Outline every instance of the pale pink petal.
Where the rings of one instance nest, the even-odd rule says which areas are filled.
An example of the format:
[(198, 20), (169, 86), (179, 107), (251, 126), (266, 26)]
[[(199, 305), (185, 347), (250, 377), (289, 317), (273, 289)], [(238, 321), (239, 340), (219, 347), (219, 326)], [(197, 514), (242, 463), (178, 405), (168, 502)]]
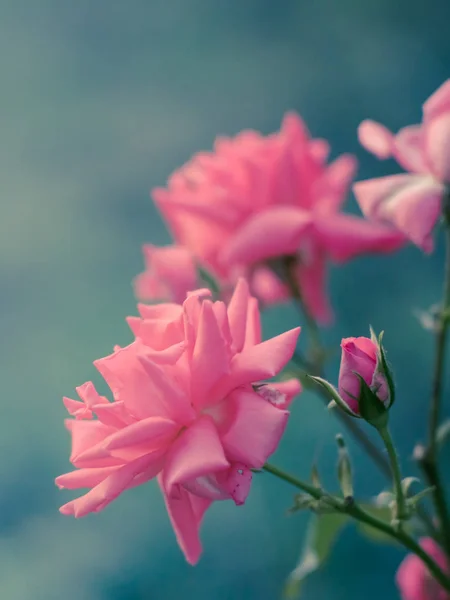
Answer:
[[(252, 477), (252, 472), (246, 465), (239, 463), (233, 463), (228, 472), (220, 472), (217, 476), (219, 480), (237, 506), (244, 504), (251, 487)], [(222, 479), (226, 477), (225, 481)]]
[(331, 258), (337, 261), (345, 261), (362, 254), (371, 253), (387, 253), (397, 250), (405, 244), (405, 237), (395, 229), (386, 225), (375, 223), (353, 215), (337, 214), (331, 217), (317, 219), (316, 226), (317, 233), (324, 247)]
[(213, 386), (229, 372), (230, 351), (218, 325), (211, 301), (207, 300), (202, 304), (196, 341), (191, 362), (191, 387), (192, 401), (198, 410), (211, 401), (210, 391)]
[(245, 336), (244, 349), (257, 344), (261, 343), (262, 339), (261, 324), (260, 312), (259, 309), (258, 302), (255, 297), (250, 297), (248, 305), (248, 311), (246, 325), (246, 331)]
[(182, 317), (183, 310), (181, 304), (169, 303), (165, 303), (150, 305), (138, 303), (137, 308), (142, 319), (161, 320), (168, 322), (174, 321)]
[(163, 461), (160, 455), (155, 455), (149, 455), (143, 456), (117, 469), (83, 496), (66, 504), (60, 508), (60, 512), (65, 515), (72, 515), (76, 517), (82, 517), (92, 512), (98, 512), (102, 510), (132, 484), (134, 478), (143, 472), (154, 478), (162, 468)]
[(175, 345), (181, 342), (184, 336), (182, 319), (180, 314), (180, 317), (173, 321), (167, 321), (160, 319), (141, 319), (138, 317), (127, 317), (127, 322), (136, 337), (140, 338), (144, 344), (148, 347), (159, 351)]
[(277, 447), (287, 423), (289, 413), (274, 406), (256, 392), (252, 391), (239, 390), (232, 393), (227, 400), (234, 415), (232, 422), (225, 431), (221, 431), (221, 438), (226, 454), (230, 460), (243, 463), (249, 467), (258, 469), (262, 467)]
[(240, 352), (244, 345), (246, 334), (248, 308), (250, 297), (248, 284), (245, 279), (240, 278), (237, 283), (232, 297), (228, 306), (228, 316), (233, 344), (235, 351)]
[(171, 497), (165, 492), (161, 477), (158, 478), (165, 501), (170, 520), (172, 524), (178, 543), (188, 563), (195, 565), (198, 561), (202, 551), (202, 546), (199, 537), (199, 529), (204, 514), (213, 501), (196, 496), (181, 488), (178, 496)]
[(136, 294), (141, 298), (147, 300), (168, 298), (176, 302), (181, 302), (185, 299), (187, 292), (197, 287), (197, 270), (191, 253), (185, 247), (174, 245), (163, 247), (157, 247), (150, 244), (143, 247), (147, 271), (137, 278), (135, 285)]
[(427, 122), (432, 119), (439, 117), (444, 113), (450, 111), (450, 79), (448, 79), (427, 99), (423, 106), (424, 120)]
[(425, 146), (426, 158), (431, 171), (435, 178), (442, 182), (450, 184), (450, 108), (449, 111), (434, 119), (425, 125)]
[(392, 133), (384, 126), (379, 123), (368, 119), (363, 121), (358, 128), (358, 137), (359, 141), (364, 148), (380, 159), (386, 159), (392, 156), (394, 137)]
[(68, 489), (91, 488), (96, 486), (112, 473), (118, 469), (121, 465), (97, 468), (82, 468), (62, 475), (56, 478), (55, 481), (56, 485), (61, 489)]
[(278, 206), (266, 210), (260, 213), (256, 214), (239, 229), (235, 233), (230, 241), (222, 250), (220, 258), (224, 264), (240, 264), (253, 263), (275, 257), (292, 254), (297, 251), (302, 235), (311, 224), (311, 215), (302, 209), (291, 206)]
[(353, 190), (359, 205), (364, 215), (371, 219), (377, 219), (379, 209), (382, 203), (394, 195), (401, 190), (419, 181), (421, 177), (417, 175), (403, 174), (371, 179), (358, 182), (354, 184)]
[[(168, 377), (164, 377), (161, 373), (161, 366), (158, 371), (159, 378), (157, 384), (154, 378), (148, 372), (142, 363), (153, 362), (148, 358), (151, 352), (137, 340), (133, 344), (121, 349), (109, 356), (94, 362), (94, 364), (105, 379), (113, 392), (115, 399), (123, 401), (128, 410), (138, 419), (155, 416), (166, 416), (171, 419), (173, 411), (166, 394), (168, 390), (172, 390)], [(180, 347), (172, 358), (178, 358), (184, 348)], [(163, 358), (166, 352), (159, 352), (158, 358)], [(168, 348), (169, 353), (173, 352), (176, 346)]]
[(77, 401), (67, 397), (63, 397), (63, 402), (69, 414), (77, 419), (92, 419), (93, 415), (92, 411), (88, 408), (84, 402)]
[(98, 418), (103, 424), (116, 428), (120, 428), (127, 424), (132, 423), (134, 419), (126, 410), (123, 402), (115, 402), (109, 403), (105, 404), (94, 405), (93, 410)]
[[(195, 414), (190, 401), (188, 392), (177, 379), (171, 377), (168, 371), (144, 356), (140, 356), (139, 360), (144, 369), (146, 374), (151, 381), (154, 388), (152, 400), (162, 409), (160, 415), (156, 413), (150, 416), (161, 416), (166, 417), (180, 424), (189, 424), (193, 419)], [(150, 397), (146, 400), (150, 403)]]
[(183, 432), (179, 436), (173, 443), (167, 456), (163, 474), (164, 487), (170, 497), (178, 485), (208, 474), (229, 468), (229, 463), (225, 456), (215, 425), (210, 417), (204, 416), (194, 423)]
[(151, 417), (137, 422), (126, 427), (118, 431), (107, 438), (104, 443), (104, 447), (109, 450), (121, 449), (130, 446), (145, 444), (148, 448), (148, 452), (155, 450), (169, 443), (176, 435), (180, 429), (180, 425), (171, 420), (159, 417)]
[(439, 218), (441, 210), (441, 202), (444, 189), (442, 185), (430, 178), (418, 176), (409, 176), (407, 184), (398, 186), (393, 183), (389, 188), (382, 179), (379, 185), (376, 180), (371, 180), (357, 184), (359, 187), (355, 191), (359, 201), (372, 203), (371, 218), (391, 223), (414, 243), (426, 252), (431, 252), (433, 245), (432, 231)]
[(261, 343), (257, 345), (244, 348), (243, 352), (234, 356), (231, 363), (231, 373), (224, 381), (220, 382), (218, 388), (214, 390), (215, 395), (225, 395), (230, 391), (241, 385), (255, 382), (272, 377), (279, 373), (292, 357), (300, 331), (298, 327)]
[[(78, 463), (77, 458), (87, 450), (103, 441), (110, 435), (116, 431), (116, 429), (105, 425), (97, 420), (66, 420), (66, 425), (72, 436), (72, 449), (70, 457), (70, 461), (77, 466)], [(105, 464), (103, 465), (91, 465), (94, 466), (109, 466)]]
[(424, 145), (423, 127), (419, 125), (414, 125), (405, 127), (398, 132), (394, 140), (394, 155), (397, 161), (405, 170), (417, 173), (426, 173), (428, 170), (424, 154), (423, 143)]
[(356, 158), (352, 155), (348, 154), (343, 154), (328, 166), (321, 180), (319, 181), (316, 189), (317, 199), (314, 209), (321, 213), (336, 212), (346, 200), (351, 184), (355, 176), (358, 165)]

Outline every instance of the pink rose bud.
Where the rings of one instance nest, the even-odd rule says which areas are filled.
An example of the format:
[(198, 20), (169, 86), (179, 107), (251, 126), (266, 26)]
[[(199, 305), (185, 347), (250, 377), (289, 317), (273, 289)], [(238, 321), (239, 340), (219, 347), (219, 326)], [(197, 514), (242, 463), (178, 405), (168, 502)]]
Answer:
[(391, 376), (386, 364), (382, 347), (378, 339), (373, 334), (370, 339), (365, 337), (356, 337), (344, 338), (341, 343), (342, 352), (338, 386), (339, 394), (350, 410), (357, 416), (367, 417), (362, 409), (361, 401), (368, 396), (374, 397), (374, 402), (379, 404), (379, 412), (384, 412), (383, 406), (388, 409), (393, 401), (393, 389)]

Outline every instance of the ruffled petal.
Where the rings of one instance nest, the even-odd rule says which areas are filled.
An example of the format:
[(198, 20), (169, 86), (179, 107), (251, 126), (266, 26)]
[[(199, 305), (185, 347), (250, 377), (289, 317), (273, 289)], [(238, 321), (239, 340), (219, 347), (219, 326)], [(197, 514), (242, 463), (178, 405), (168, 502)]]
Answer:
[(221, 438), (226, 453), (230, 460), (243, 463), (249, 467), (259, 469), (264, 465), (268, 458), (276, 449), (286, 426), (289, 414), (287, 411), (277, 408), (257, 393), (252, 391), (236, 390), (227, 398), (234, 417), (226, 431), (221, 432)]
[(427, 253), (433, 249), (433, 240), (432, 235), (433, 229), (440, 216), (442, 195), (445, 187), (429, 177), (406, 175), (367, 181), (358, 183), (355, 192), (364, 212), (364, 205), (370, 205), (370, 217), (382, 222), (391, 223), (414, 243)]
[(94, 487), (100, 483), (111, 474), (118, 469), (122, 465), (116, 465), (116, 466), (93, 468), (82, 468), (59, 476), (54, 480), (59, 489), (69, 489), (90, 488)]
[(431, 171), (435, 178), (441, 182), (450, 183), (450, 109), (449, 112), (445, 113), (426, 124), (425, 129), (425, 148), (427, 161)]
[(246, 335), (248, 308), (250, 297), (248, 284), (245, 279), (240, 278), (237, 283), (233, 294), (228, 306), (228, 318), (234, 350), (239, 353), (242, 349), (245, 341)]
[(301, 209), (290, 206), (277, 206), (256, 214), (237, 231), (223, 249), (220, 255), (221, 262), (226, 265), (239, 264), (251, 264), (274, 257), (293, 254), (297, 251), (302, 235), (311, 223), (310, 213)]
[(218, 389), (214, 389), (214, 394), (218, 396), (224, 396), (232, 390), (241, 385), (247, 384), (263, 380), (274, 376), (279, 373), (284, 366), (288, 363), (292, 356), (300, 333), (300, 327), (298, 327), (261, 343), (257, 345), (244, 348), (243, 352), (234, 356), (231, 362), (231, 371), (228, 377), (218, 385)]
[(274, 404), (277, 408), (282, 409), (288, 409), (290, 405), (294, 398), (302, 392), (302, 386), (300, 381), (296, 378), (292, 378), (288, 380), (272, 382), (269, 386), (275, 388), (279, 392), (280, 396)]
[(405, 170), (415, 173), (427, 173), (428, 169), (425, 158), (424, 151), (423, 127), (419, 124), (402, 128), (395, 137), (394, 144), (394, 154), (397, 161)]
[(180, 487), (179, 495), (170, 497), (165, 491), (161, 477), (158, 478), (164, 498), (171, 523), (175, 533), (177, 541), (188, 563), (194, 566), (198, 561), (202, 551), (202, 547), (199, 536), (200, 525), (204, 514), (213, 501), (192, 494)]
[(321, 242), (332, 259), (338, 261), (345, 261), (359, 255), (373, 252), (378, 253), (387, 253), (397, 250), (405, 244), (405, 237), (392, 227), (372, 222), (353, 215), (337, 214), (328, 218), (323, 217), (316, 222), (316, 229)]
[(98, 512), (102, 510), (122, 493), (126, 489), (131, 486), (135, 477), (145, 472), (148, 479), (155, 477), (162, 468), (163, 460), (158, 453), (154, 453), (139, 458), (117, 469), (93, 488), (86, 494), (66, 504), (60, 508), (60, 512), (65, 515), (72, 515), (76, 517), (82, 517), (92, 512)]
[(200, 409), (210, 401), (210, 389), (229, 372), (230, 351), (223, 337), (213, 309), (213, 303), (205, 300), (202, 305), (194, 351), (191, 362), (191, 390), (192, 400), (196, 408)]
[(180, 434), (173, 444), (167, 456), (163, 474), (164, 487), (169, 496), (175, 494), (179, 485), (209, 474), (229, 468), (229, 463), (225, 456), (217, 430), (212, 419), (205, 415)]

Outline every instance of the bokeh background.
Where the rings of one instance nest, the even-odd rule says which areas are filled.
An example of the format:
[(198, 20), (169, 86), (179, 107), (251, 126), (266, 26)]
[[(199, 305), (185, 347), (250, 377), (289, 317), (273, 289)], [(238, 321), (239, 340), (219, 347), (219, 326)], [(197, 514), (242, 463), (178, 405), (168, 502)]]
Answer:
[[(53, 477), (68, 470), (69, 439), (63, 425), (62, 395), (72, 395), (74, 387), (89, 379), (100, 382), (91, 361), (132, 340), (123, 318), (136, 312), (130, 280), (142, 269), (141, 243), (165, 243), (170, 240), (147, 194), (152, 186), (164, 184), (169, 173), (197, 150), (210, 148), (216, 134), (234, 134), (246, 127), (268, 132), (277, 129), (284, 111), (294, 108), (304, 116), (313, 134), (330, 139), (334, 152), (355, 151), (361, 162), (359, 177), (395, 172), (395, 164), (379, 163), (357, 146), (356, 127), (368, 115), (395, 129), (418, 120), (422, 101), (450, 75), (450, 3), (446, 0), (288, 0), (277, 2), (270, 0), (76, 0), (0, 0), (0, 8), (0, 500), (0, 595), (5, 600), (166, 600), (191, 597), (200, 600), (274, 600), (298, 556), (305, 533), (306, 515), (285, 517), (294, 491), (265, 475), (257, 476), (245, 508), (219, 502), (208, 514), (203, 527), (204, 555), (196, 569), (187, 565), (176, 544), (157, 486), (151, 483), (123, 495), (103, 513), (80, 520), (60, 516), (57, 508), (72, 496), (55, 488)], [(337, 315), (335, 326), (326, 333), (327, 342), (337, 344), (342, 336), (366, 334), (369, 323), (386, 330), (386, 340), (400, 390), (392, 424), (406, 472), (415, 472), (410, 458), (414, 442), (424, 437), (424, 415), (429, 387), (431, 338), (412, 314), (436, 302), (440, 292), (442, 247), (431, 258), (410, 247), (392, 257), (360, 259), (331, 272), (331, 291)], [(340, 538), (331, 561), (304, 588), (305, 600), (397, 599), (393, 578), (402, 551), (369, 545), (350, 528)], [(315, 398), (305, 393), (297, 402), (275, 462), (306, 477), (313, 458), (327, 483), (334, 484), (336, 423)], [(384, 482), (354, 446), (358, 494), (370, 497)], [(266, 333), (274, 334), (296, 321), (295, 311), (275, 309), (265, 316)], [(329, 366), (329, 377), (337, 377), (337, 359)], [(353, 198), (348, 210), (357, 210)]]

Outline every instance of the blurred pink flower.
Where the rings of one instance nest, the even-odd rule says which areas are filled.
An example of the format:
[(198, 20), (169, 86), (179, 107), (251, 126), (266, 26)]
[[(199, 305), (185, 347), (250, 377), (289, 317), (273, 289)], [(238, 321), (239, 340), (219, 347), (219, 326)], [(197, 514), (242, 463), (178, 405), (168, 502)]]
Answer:
[(364, 337), (350, 337), (342, 340), (341, 345), (342, 349), (338, 388), (339, 393), (353, 413), (359, 414), (359, 410), (358, 399), (360, 395), (361, 382), (356, 373), (359, 375), (385, 405), (389, 405), (389, 388), (386, 379), (381, 370), (380, 363), (380, 353), (378, 345), (374, 340)]
[(143, 247), (146, 270), (135, 278), (134, 284), (136, 296), (141, 300), (165, 300), (182, 303), (186, 297), (187, 292), (194, 290), (198, 287), (198, 279), (196, 267), (191, 253), (185, 248), (175, 245), (158, 247), (148, 244)]
[(179, 544), (189, 562), (195, 564), (201, 553), (199, 529), (204, 512), (214, 500), (231, 499), (238, 505), (244, 503), (251, 484), (252, 468), (259, 469), (276, 449), (288, 419), (287, 405), (300, 390), (299, 384), (293, 380), (266, 386), (260, 381), (277, 374), (292, 357), (300, 329), (296, 328), (265, 342), (261, 342), (260, 317), (256, 299), (250, 296), (246, 282), (240, 279), (228, 306), (209, 300), (207, 289), (189, 295), (183, 304), (139, 305), (141, 318), (129, 318), (129, 324), (137, 337), (133, 343), (96, 362), (96, 366), (110, 387), (113, 395), (112, 403), (98, 395), (90, 382), (78, 388), (81, 402), (65, 399), (66, 406), (75, 419), (65, 421), (72, 436), (71, 462), (78, 469), (57, 478), (57, 486), (68, 489), (91, 488), (89, 492), (61, 507), (61, 513), (78, 517), (101, 510), (125, 490), (157, 477), (160, 485)]
[(332, 318), (325, 289), (327, 260), (344, 261), (365, 252), (390, 252), (403, 244), (403, 237), (391, 228), (368, 222), (356, 216), (343, 214), (339, 212), (355, 173), (356, 159), (349, 155), (343, 155), (330, 164), (326, 164), (330, 146), (325, 140), (311, 138), (303, 122), (295, 113), (286, 114), (280, 132), (267, 136), (251, 131), (243, 131), (234, 138), (217, 138), (213, 152), (200, 152), (170, 177), (167, 188), (153, 189), (153, 197), (177, 242), (189, 249), (204, 266), (211, 269), (225, 285), (241, 275), (248, 277), (252, 291), (267, 303), (289, 298), (287, 288), (267, 266), (268, 262), (294, 255), (298, 257), (297, 279), (309, 311), (324, 323)]
[(380, 159), (393, 157), (409, 173), (395, 175), (358, 182), (354, 186), (354, 192), (364, 214), (375, 221), (382, 223), (391, 223), (414, 243), (427, 253), (433, 250), (433, 229), (440, 216), (442, 199), (450, 182), (450, 80), (448, 80), (424, 103), (422, 124), (404, 127), (395, 135), (382, 125), (370, 120), (362, 121), (358, 131), (359, 139), (362, 145)]
[[(450, 595), (434, 580), (421, 560), (415, 555), (409, 554), (402, 562), (397, 572), (396, 579), (402, 600), (450, 600)], [(442, 569), (448, 572), (448, 564), (444, 553), (434, 541), (430, 538), (422, 538), (419, 543), (425, 551), (435, 560)]]

